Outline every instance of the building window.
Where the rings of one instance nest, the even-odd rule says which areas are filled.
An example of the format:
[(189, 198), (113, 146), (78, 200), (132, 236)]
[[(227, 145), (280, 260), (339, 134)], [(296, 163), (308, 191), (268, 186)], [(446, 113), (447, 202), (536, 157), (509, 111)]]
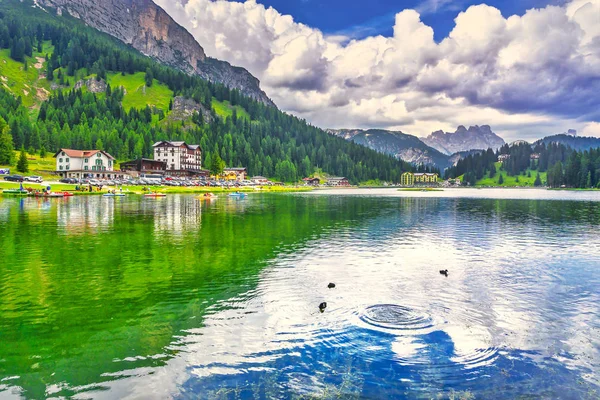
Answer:
[(88, 170), (88, 166), (85, 166), (84, 169), (86, 172)]
[(70, 167), (68, 164), (66, 167), (66, 170), (69, 170), (70, 168)]
[(88, 159), (86, 157), (85, 162), (86, 163), (88, 163)]
[(92, 166), (92, 170), (95, 171), (96, 170), (96, 166)]
[(108, 162), (108, 166), (111, 167), (112, 166), (112, 162), (110, 159)]
[(69, 158), (66, 158), (65, 161), (66, 162), (68, 163), (69, 162)]
[(59, 158), (59, 162), (62, 163), (63, 161), (63, 159), (61, 158)]
[(59, 170), (63, 170), (63, 166), (61, 166), (63, 165), (59, 166)]
[(100, 158), (101, 157), (101, 153), (97, 153), (97, 157)]

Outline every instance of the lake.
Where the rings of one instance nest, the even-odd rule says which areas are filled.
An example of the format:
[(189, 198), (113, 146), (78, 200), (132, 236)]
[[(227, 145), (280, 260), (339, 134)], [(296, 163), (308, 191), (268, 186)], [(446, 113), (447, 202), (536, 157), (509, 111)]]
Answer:
[(600, 193), (533, 190), (446, 190), (442, 192), (399, 192), (393, 189), (316, 191), (304, 194), (253, 194), (242, 200), (222, 197), (208, 202), (185, 194), (162, 199), (82, 197), (49, 200), (0, 198), (0, 399), (25, 398), (129, 399), (379, 398), (466, 399), (595, 399), (600, 398)]

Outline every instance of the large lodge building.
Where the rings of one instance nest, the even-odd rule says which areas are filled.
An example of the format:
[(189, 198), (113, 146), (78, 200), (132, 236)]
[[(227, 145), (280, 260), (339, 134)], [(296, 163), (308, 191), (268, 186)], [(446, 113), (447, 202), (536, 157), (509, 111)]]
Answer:
[(202, 151), (199, 145), (189, 145), (182, 141), (161, 141), (154, 144), (154, 160), (161, 161), (166, 163), (166, 172), (170, 175), (187, 176), (202, 175)]

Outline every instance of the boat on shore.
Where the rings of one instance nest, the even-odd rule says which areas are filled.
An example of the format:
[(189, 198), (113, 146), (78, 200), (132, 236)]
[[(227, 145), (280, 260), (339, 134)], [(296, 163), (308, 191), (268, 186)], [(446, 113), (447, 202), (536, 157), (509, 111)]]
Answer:
[(61, 192), (53, 193), (55, 192), (49, 192), (51, 193), (45, 192), (47, 193), (39, 192), (34, 192), (33, 195), (34, 197), (45, 198), (64, 198), (65, 196), (65, 194)]

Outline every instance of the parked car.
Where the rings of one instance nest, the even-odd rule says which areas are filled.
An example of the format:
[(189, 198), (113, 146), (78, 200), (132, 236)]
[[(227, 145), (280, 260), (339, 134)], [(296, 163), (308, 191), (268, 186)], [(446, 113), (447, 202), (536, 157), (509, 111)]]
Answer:
[(59, 181), (59, 182), (69, 184), (74, 184), (78, 183), (78, 180), (74, 178), (64, 178), (60, 180)]
[(27, 176), (29, 177), (25, 177), (24, 180), (30, 182), (34, 182), (39, 183), (43, 182), (43, 178), (40, 176)]
[(3, 178), (6, 181), (18, 182), (22, 182), (24, 181), (24, 177), (19, 175), (9, 175)]

